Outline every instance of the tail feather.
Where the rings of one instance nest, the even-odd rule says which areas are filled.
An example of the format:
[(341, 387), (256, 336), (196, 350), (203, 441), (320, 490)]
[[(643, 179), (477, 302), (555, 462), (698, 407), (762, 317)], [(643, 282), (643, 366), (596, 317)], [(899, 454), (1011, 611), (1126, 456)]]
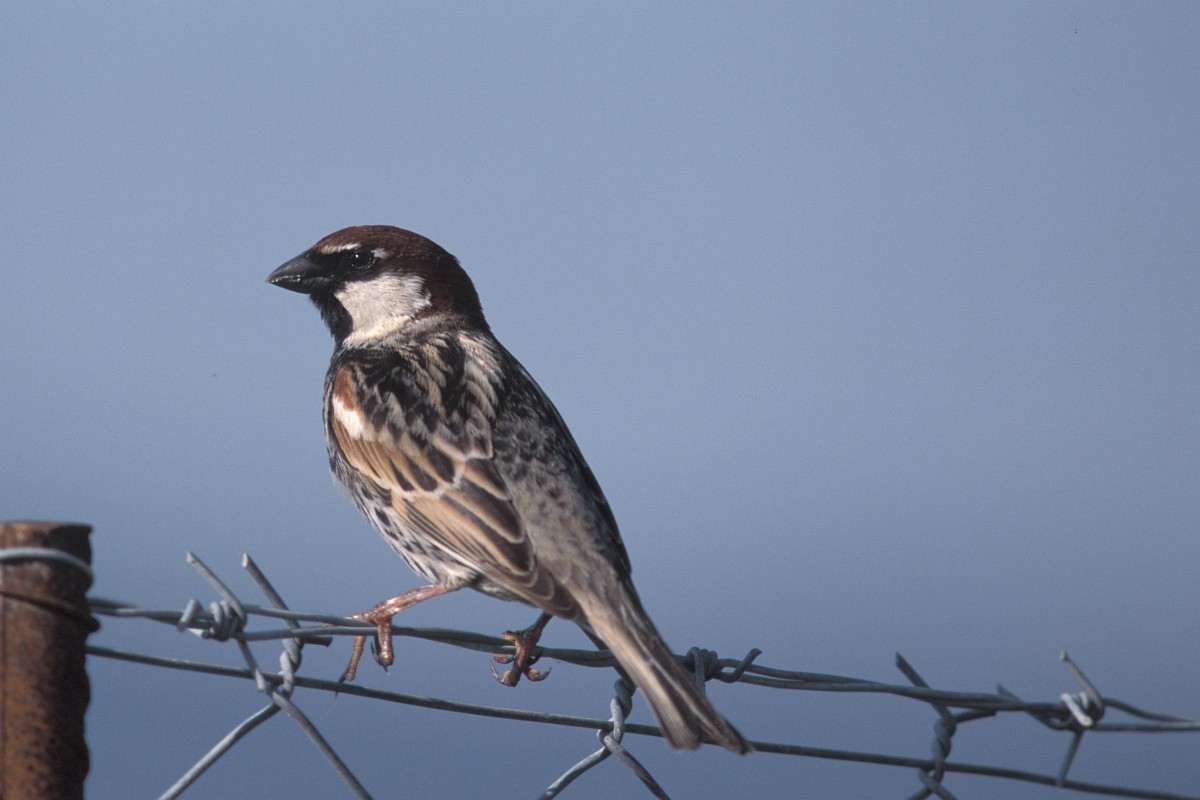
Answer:
[(591, 615), (586, 608), (587, 623), (617, 659), (627, 676), (644, 694), (670, 745), (678, 749), (695, 749), (706, 740), (740, 754), (752, 752), (751, 745), (712, 705), (694, 679), (684, 671), (632, 594), (623, 590), (625, 602), (608, 605)]

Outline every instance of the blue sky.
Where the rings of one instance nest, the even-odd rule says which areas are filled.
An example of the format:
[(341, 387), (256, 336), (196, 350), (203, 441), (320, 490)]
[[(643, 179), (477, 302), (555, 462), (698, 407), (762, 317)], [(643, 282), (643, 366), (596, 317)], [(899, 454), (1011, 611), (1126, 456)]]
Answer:
[[(1200, 7), (1190, 3), (1003, 4), (141, 4), (6, 4), (0, 44), (4, 128), (0, 207), (10, 254), (0, 273), (2, 357), (0, 503), (5, 518), (75, 519), (95, 525), (96, 594), (164, 608), (212, 595), (182, 560), (189, 549), (230, 577), (248, 550), (295, 608), (350, 614), (418, 583), (329, 482), (320, 423), (320, 385), (332, 343), (311, 306), (263, 282), (269, 270), (340, 226), (386, 222), (422, 232), (461, 257), (496, 332), (557, 402), (617, 512), (643, 599), (677, 651), (699, 644), (733, 657), (758, 646), (767, 665), (899, 682), (892, 654), (900, 650), (934, 686), (1050, 699), (1077, 688), (1056, 660), (1065, 647), (1106, 694), (1164, 712), (1200, 716), (1196, 681), (1200, 494), (1200, 269)], [(315, 696), (298, 698), (375, 795), (410, 794), (532, 796), (595, 743), (593, 736)], [(261, 701), (248, 686), (92, 659), (91, 798), (156, 796)], [(934, 715), (898, 701), (718, 688), (714, 700), (751, 738), (926, 756)], [(909, 795), (918, 785), (908, 771), (764, 756), (679, 755), (650, 740), (634, 749), (672, 794), (848, 797)], [(365, 684), (485, 703), (604, 715), (611, 676), (559, 666), (550, 681), (509, 692), (492, 683), (486, 658), (406, 643), (396, 670), (363, 669)], [(340, 785), (290, 723), (278, 718), (240, 744), (186, 796), (340, 796)], [(1073, 774), (1080, 779), (1182, 791), (1200, 786), (1194, 737), (1112, 737), (1086, 739)], [(973, 723), (956, 737), (954, 757), (1053, 772), (1067, 743), (1025, 719)], [(404, 623), (495, 632), (533, 620), (524, 608), (464, 593), (414, 609)], [(132, 623), (107, 621), (95, 643), (237, 663), (234, 650)], [(619, 766), (604, 765), (565, 796), (586, 799), (636, 791)], [(307, 654), (305, 673), (336, 678), (348, 646)], [(1013, 785), (955, 777), (960, 797), (1014, 797)], [(581, 638), (561, 622), (546, 643), (574, 646)]]

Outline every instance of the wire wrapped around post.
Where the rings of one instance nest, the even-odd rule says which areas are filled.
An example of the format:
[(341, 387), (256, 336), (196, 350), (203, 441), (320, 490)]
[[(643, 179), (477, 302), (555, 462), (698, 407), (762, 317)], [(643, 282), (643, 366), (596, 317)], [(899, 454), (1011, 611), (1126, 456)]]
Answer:
[(99, 626), (88, 610), (86, 593), (92, 582), (89, 526), (46, 522), (0, 522), (0, 797), (39, 800), (81, 800), (88, 769), (88, 751), (84, 735), (84, 717), (91, 696), (85, 663), (86, 639)]

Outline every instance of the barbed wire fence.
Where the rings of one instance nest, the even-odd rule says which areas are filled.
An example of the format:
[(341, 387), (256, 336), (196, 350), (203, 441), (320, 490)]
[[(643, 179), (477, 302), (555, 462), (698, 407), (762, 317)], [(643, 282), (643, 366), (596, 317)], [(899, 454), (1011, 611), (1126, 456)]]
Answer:
[[(711, 651), (693, 647), (683, 660), (700, 682), (714, 680), (771, 689), (896, 695), (930, 705), (936, 715), (931, 757), (926, 759), (751, 740), (757, 752), (901, 767), (914, 770), (919, 787), (911, 798), (955, 798), (943, 781), (948, 774), (968, 774), (1066, 789), (1095, 795), (1160, 800), (1200, 800), (1200, 796), (1072, 780), (1068, 774), (1086, 733), (1200, 733), (1200, 720), (1150, 712), (1102, 694), (1064, 652), (1060, 658), (1081, 688), (1051, 701), (1026, 701), (999, 686), (994, 693), (969, 693), (932, 689), (906, 660), (897, 654), (896, 665), (909, 684), (887, 684), (868, 680), (774, 668), (758, 663), (759, 650), (752, 650), (740, 659), (721, 658)], [(627, 747), (627, 734), (661, 736), (657, 727), (626, 722), (634, 689), (623, 681), (616, 682), (608, 720), (488, 706), (381, 690), (299, 675), (305, 644), (329, 645), (335, 636), (360, 636), (375, 626), (336, 615), (293, 612), (248, 555), (241, 564), (270, 605), (248, 604), (194, 555), (187, 559), (213, 588), (218, 598), (205, 605), (193, 599), (182, 609), (151, 609), (120, 601), (88, 597), (90, 611), (98, 616), (155, 621), (206, 639), (235, 643), (246, 666), (240, 668), (87, 645), (92, 656), (251, 681), (269, 702), (235, 727), (164, 793), (163, 800), (179, 797), (243, 737), (281, 711), (297, 724), (356, 798), (372, 797), (296, 702), (297, 689), (338, 693), (456, 713), (596, 730), (600, 746), (564, 770), (539, 796), (545, 800), (560, 796), (574, 780), (613, 756), (636, 776), (651, 797), (668, 798), (666, 791)], [(953, 738), (962, 724), (1003, 714), (1023, 715), (1065, 736), (1063, 761), (1056, 775), (950, 760)], [(512, 653), (511, 643), (501, 638), (463, 631), (394, 626), (395, 636), (414, 637), (479, 652)], [(584, 667), (612, 667), (616, 662), (604, 651), (538, 648), (534, 656)], [(262, 669), (249, 644), (272, 640), (281, 642), (278, 671)], [(252, 629), (253, 622), (267, 622), (265, 629)], [(1123, 715), (1120, 721), (1107, 720), (1115, 711)]]

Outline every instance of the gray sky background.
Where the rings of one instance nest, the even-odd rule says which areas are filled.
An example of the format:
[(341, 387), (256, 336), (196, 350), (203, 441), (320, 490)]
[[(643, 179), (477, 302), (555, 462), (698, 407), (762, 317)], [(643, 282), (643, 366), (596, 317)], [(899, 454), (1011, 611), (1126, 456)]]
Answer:
[[(169, 609), (213, 595), (183, 560), (191, 549), (255, 601), (237, 561), (248, 550), (295, 609), (354, 614), (419, 582), (330, 484), (320, 422), (320, 389), (332, 342), (308, 302), (264, 283), (268, 271), (338, 227), (389, 222), (426, 234), (459, 256), (476, 283), (493, 328), (557, 402), (616, 509), (647, 607), (677, 651), (699, 644), (734, 658), (757, 646), (769, 666), (904, 682), (891, 663), (898, 650), (937, 688), (1012, 692), (1044, 701), (1078, 689), (1056, 658), (1065, 647), (1104, 693), (1160, 711), (1199, 717), (1200, 373), (1200, 6), (1193, 3), (851, 4), (8, 4), (0, 28), (3, 218), (0, 514), (93, 523), (98, 594)], [(304, 693), (297, 699), (376, 797), (531, 797), (596, 744), (593, 733), (448, 715)], [(90, 798), (155, 797), (263, 700), (246, 684), (92, 659)], [(929, 708), (898, 699), (773, 692), (715, 685), (714, 700), (751, 738), (925, 757), (936, 721)], [(674, 754), (657, 740), (633, 738), (630, 746), (675, 797), (905, 797), (919, 788), (911, 771), (762, 755)], [(550, 681), (509, 691), (493, 683), (485, 656), (404, 641), (391, 674), (366, 664), (363, 684), (472, 702), (606, 716), (612, 673), (557, 666)], [(279, 716), (239, 744), (187, 797), (346, 797), (346, 792), (292, 723)], [(1072, 777), (1178, 791), (1200, 791), (1196, 736), (1086, 736)], [(972, 722), (955, 737), (953, 758), (1054, 773), (1069, 741), (1029, 719)], [(494, 632), (532, 622), (530, 610), (464, 592), (414, 609), (403, 623)], [(239, 664), (235, 650), (155, 626), (107, 621), (95, 643)], [(623, 767), (607, 763), (575, 784), (566, 798), (641, 796)], [(947, 785), (962, 798), (1061, 797), (1049, 789), (955, 776)], [(308, 648), (304, 674), (336, 678), (349, 651)], [(574, 647), (583, 637), (558, 622), (545, 643)]]

